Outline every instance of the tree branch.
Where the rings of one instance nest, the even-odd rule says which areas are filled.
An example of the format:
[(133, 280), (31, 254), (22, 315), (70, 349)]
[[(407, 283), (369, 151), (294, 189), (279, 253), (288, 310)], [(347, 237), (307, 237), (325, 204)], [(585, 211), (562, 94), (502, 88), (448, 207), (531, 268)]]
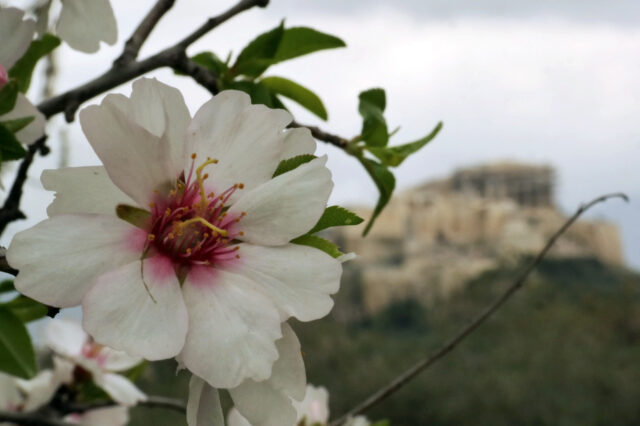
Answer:
[(40, 103), (37, 107), (46, 117), (50, 117), (61, 112), (65, 112), (65, 117), (68, 122), (73, 121), (76, 111), (82, 103), (98, 95), (114, 88), (126, 82), (158, 68), (180, 66), (186, 55), (186, 48), (201, 37), (223, 23), (242, 12), (256, 6), (263, 7), (268, 4), (268, 0), (242, 0), (225, 12), (208, 20), (198, 29), (181, 41), (142, 61), (132, 61), (120, 66), (115, 66), (96, 78), (76, 88)]
[(316, 139), (332, 144), (339, 148), (344, 149), (346, 148), (349, 142), (348, 140), (344, 138), (337, 135), (326, 132), (315, 126), (305, 125), (294, 121), (288, 126), (293, 128), (304, 127), (308, 128)]
[(44, 136), (28, 147), (27, 153), (20, 165), (8, 196), (0, 210), (0, 235), (9, 223), (13, 221), (26, 218), (24, 214), (19, 207), (23, 191), (23, 186), (27, 179), (28, 175), (28, 170), (35, 157), (36, 152), (40, 151), (42, 155), (48, 154), (48, 149), (45, 144), (46, 136)]
[(63, 421), (42, 416), (41, 414), (35, 413), (28, 413), (8, 412), (0, 411), (0, 422), (11, 422), (12, 424), (16, 424), (24, 426), (75, 426), (71, 424)]
[(539, 264), (559, 237), (585, 212), (592, 207), (611, 198), (621, 198), (628, 202), (628, 197), (622, 193), (615, 193), (601, 196), (584, 205), (580, 206), (577, 210), (551, 238), (535, 258), (523, 271), (498, 299), (489, 306), (476, 318), (443, 346), (430, 356), (420, 361), (397, 377), (338, 419), (330, 423), (330, 426), (340, 426), (350, 417), (360, 414), (379, 403), (403, 387), (419, 374), (452, 351), (462, 341), (479, 327), (499, 309), (515, 292), (521, 288), (530, 274)]
[(163, 16), (173, 7), (175, 0), (158, 0), (154, 7), (150, 10), (143, 20), (138, 26), (132, 35), (127, 41), (122, 53), (114, 62), (114, 66), (119, 67), (123, 66), (137, 58), (140, 49), (149, 36), (152, 31)]
[[(182, 413), (186, 413), (186, 406), (184, 402), (178, 399), (161, 396), (147, 396), (146, 401), (138, 402), (137, 406), (143, 406), (151, 408), (164, 408)], [(110, 407), (118, 404), (113, 401), (109, 400), (100, 401), (84, 404), (68, 404), (63, 407), (65, 413), (80, 413), (100, 408)]]

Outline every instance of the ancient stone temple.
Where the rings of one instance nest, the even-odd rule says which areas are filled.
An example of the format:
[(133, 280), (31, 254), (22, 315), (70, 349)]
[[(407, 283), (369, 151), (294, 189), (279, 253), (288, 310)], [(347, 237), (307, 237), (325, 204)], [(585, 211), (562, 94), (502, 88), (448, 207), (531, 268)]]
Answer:
[[(373, 314), (391, 301), (411, 297), (428, 304), (452, 294), (472, 278), (483, 272), (537, 253), (567, 218), (554, 204), (554, 172), (550, 166), (509, 163), (496, 163), (458, 170), (448, 178), (429, 182), (396, 195), (379, 218), (368, 237), (361, 238), (362, 226), (340, 228), (331, 236), (345, 251), (358, 253), (358, 259), (347, 264), (345, 274), (351, 281), (356, 282), (364, 310)], [(582, 220), (575, 224), (552, 249), (550, 256), (562, 258), (594, 258), (612, 265), (623, 265), (624, 259), (617, 227), (607, 222)], [(364, 218), (370, 218), (371, 208), (354, 208)]]

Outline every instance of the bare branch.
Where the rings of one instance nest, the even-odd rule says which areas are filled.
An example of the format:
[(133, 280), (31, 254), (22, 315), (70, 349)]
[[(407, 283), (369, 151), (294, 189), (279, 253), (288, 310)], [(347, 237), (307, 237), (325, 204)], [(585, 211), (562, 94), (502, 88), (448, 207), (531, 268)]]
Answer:
[(535, 258), (523, 271), (498, 299), (489, 306), (476, 318), (443, 346), (430, 356), (420, 361), (398, 376), (385, 386), (376, 392), (338, 419), (330, 423), (330, 426), (340, 426), (350, 417), (360, 414), (384, 400), (408, 383), (420, 373), (448, 354), (463, 340), (472, 333), (490, 317), (518, 290), (522, 287), (528, 277), (542, 260), (556, 241), (582, 214), (595, 205), (613, 198), (621, 198), (628, 202), (628, 198), (623, 192), (603, 195), (581, 206), (577, 210), (551, 238)]
[[(147, 396), (147, 399), (138, 403), (138, 406), (143, 406), (151, 408), (162, 408), (184, 413), (186, 412), (186, 405), (182, 400), (160, 396)], [(113, 401), (106, 400), (104, 401), (100, 401), (84, 404), (68, 404), (63, 407), (65, 412), (69, 413), (73, 412), (80, 413), (100, 408), (110, 407), (118, 404)]]
[(8, 412), (0, 411), (0, 422), (11, 422), (9, 423), (25, 426), (75, 426), (71, 424), (60, 420), (49, 418), (37, 413), (28, 413)]
[(290, 127), (305, 127), (309, 129), (314, 137), (315, 138), (334, 145), (339, 148), (344, 149), (346, 148), (349, 142), (348, 140), (344, 138), (337, 135), (326, 132), (315, 126), (305, 125), (298, 123), (295, 121), (290, 124), (289, 128)]
[(65, 112), (65, 117), (68, 122), (73, 121), (75, 113), (82, 103), (96, 96), (148, 72), (163, 67), (179, 67), (186, 57), (186, 48), (201, 37), (223, 23), (242, 12), (256, 6), (264, 7), (269, 2), (264, 0), (242, 0), (225, 12), (215, 17), (211, 18), (199, 28), (180, 42), (142, 61), (132, 61), (121, 66), (115, 66), (96, 78), (76, 88), (40, 103), (37, 107), (46, 117), (50, 117), (61, 112)]
[(158, 0), (154, 7), (150, 10), (143, 20), (138, 26), (132, 35), (127, 41), (122, 53), (114, 62), (114, 66), (120, 67), (136, 59), (140, 50), (140, 49), (149, 36), (152, 31), (163, 16), (173, 7), (175, 0)]
[(18, 272), (19, 271), (15, 269), (10, 266), (7, 261), (6, 256), (6, 248), (2, 247), (0, 247), (0, 272), (2, 272), (10, 274), (14, 276), (16, 276)]

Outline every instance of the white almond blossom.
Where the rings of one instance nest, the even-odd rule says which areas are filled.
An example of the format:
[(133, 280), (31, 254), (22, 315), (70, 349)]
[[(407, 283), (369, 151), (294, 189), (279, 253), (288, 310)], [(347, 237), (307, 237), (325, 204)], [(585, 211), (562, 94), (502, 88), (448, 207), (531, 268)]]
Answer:
[(60, 357), (90, 373), (94, 383), (101, 388), (116, 402), (125, 406), (133, 406), (147, 398), (128, 378), (116, 373), (130, 369), (140, 363), (142, 359), (95, 343), (78, 323), (63, 319), (54, 319), (49, 322), (45, 331), (45, 343)]
[(269, 378), (278, 354), (276, 341), (282, 337), (281, 323), (291, 316), (306, 322), (326, 316), (334, 304), (330, 296), (338, 290), (342, 263), (318, 249), (289, 243), (312, 228), (323, 213), (333, 184), (323, 156), (272, 179), (280, 160), (316, 150), (309, 129), (285, 129), (292, 119), (288, 112), (251, 104), (246, 93), (225, 90), (211, 99), (192, 118), (179, 91), (150, 78), (134, 81), (131, 97), (109, 94), (99, 106), (90, 106), (79, 113), (83, 131), (105, 167), (85, 167), (46, 171), (41, 178), (46, 189), (56, 191), (56, 199), (47, 209), (50, 218), (15, 236), (6, 254), (10, 264), (21, 271), (14, 283), (19, 292), (49, 305), (63, 307), (83, 304), (83, 326), (97, 342), (153, 361), (177, 356), (184, 366), (215, 388), (235, 388), (248, 379), (261, 382)]
[[(6, 8), (0, 7), (0, 89), (8, 82), (8, 72), (19, 59), (24, 55), (33, 39), (36, 22), (31, 19), (24, 19), (24, 12), (16, 8)], [(0, 116), (0, 122), (27, 117), (35, 117), (31, 123), (16, 133), (16, 137), (22, 144), (31, 144), (43, 135), (46, 122), (45, 118), (37, 109), (24, 95), (20, 93), (13, 110), (6, 114)]]

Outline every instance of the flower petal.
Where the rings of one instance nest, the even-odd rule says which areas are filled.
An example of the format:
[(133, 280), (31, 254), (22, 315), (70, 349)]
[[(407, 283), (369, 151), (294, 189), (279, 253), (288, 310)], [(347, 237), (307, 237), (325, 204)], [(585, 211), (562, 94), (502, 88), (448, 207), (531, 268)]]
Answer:
[(224, 425), (224, 417), (218, 391), (196, 375), (192, 375), (189, 385), (189, 393), (186, 414), (187, 422), (188, 426), (211, 426)]
[(282, 245), (310, 230), (318, 221), (325, 209), (329, 195), (333, 186), (331, 179), (331, 174), (325, 166), (327, 156), (323, 156), (302, 165), (291, 171), (278, 176), (273, 179), (246, 193), (229, 209), (229, 213), (239, 216), (242, 212), (246, 212), (246, 216), (240, 221), (238, 228), (244, 233), (243, 240), (251, 243), (263, 245)]
[(185, 165), (184, 161), (190, 156), (193, 150), (185, 144), (185, 139), (187, 128), (191, 120), (191, 116), (180, 91), (153, 78), (140, 78), (133, 83), (130, 99), (124, 96), (113, 96), (111, 100), (129, 118), (155, 136), (163, 138), (163, 143), (167, 144), (168, 154), (168, 161), (172, 161), (173, 165), (171, 171), (177, 175), (183, 170)]
[(139, 364), (143, 360), (139, 357), (135, 357), (123, 352), (104, 346), (100, 352), (100, 357), (102, 360), (102, 367), (106, 370), (116, 372), (128, 370)]
[(153, 201), (155, 190), (162, 190), (175, 184), (179, 171), (175, 170), (171, 146), (167, 141), (153, 134), (136, 122), (120, 107), (126, 98), (122, 95), (108, 95), (99, 106), (89, 106), (80, 112), (80, 122), (87, 139), (103, 163), (110, 178), (120, 189), (143, 206)]
[(23, 56), (32, 41), (35, 30), (36, 22), (30, 19), (24, 20), (24, 11), (17, 8), (4, 8), (0, 7), (0, 40), (3, 40), (0, 44), (0, 64), (8, 71), (15, 63), (19, 59)]
[(117, 218), (103, 215), (82, 215), (78, 214), (57, 216), (46, 220), (29, 229), (15, 235), (7, 252), (7, 258), (12, 267), (21, 270), (14, 282), (19, 292), (50, 306), (67, 307), (78, 305), (86, 292), (93, 284), (96, 277), (107, 271), (140, 258), (146, 234), (129, 224)]
[(63, 6), (56, 28), (56, 33), (74, 49), (87, 53), (92, 53), (98, 51), (100, 47), (100, 41), (103, 41), (110, 45), (116, 44), (117, 38), (117, 24), (109, 0), (62, 0)]
[(252, 426), (246, 418), (242, 416), (238, 410), (234, 406), (229, 412), (227, 416), (227, 426)]
[(22, 94), (18, 94), (15, 106), (9, 113), (0, 116), (0, 121), (5, 121), (28, 117), (34, 117), (34, 120), (25, 127), (16, 133), (15, 135), (19, 142), (26, 145), (32, 144), (44, 135), (46, 120), (41, 112)]
[(307, 128), (293, 128), (285, 131), (284, 136), (284, 148), (281, 156), (281, 160), (292, 158), (301, 155), (310, 154), (314, 154), (316, 147), (316, 143), (311, 134), (310, 130)]
[(169, 260), (159, 256), (144, 260), (144, 265), (139, 261), (133, 262), (100, 276), (83, 301), (83, 327), (99, 343), (150, 360), (166, 359), (177, 355), (183, 347), (188, 325), (188, 318), (185, 304), (180, 291), (180, 286)]
[(0, 410), (12, 411), (12, 407), (15, 407), (21, 404), (23, 399), (20, 393), (16, 378), (7, 374), (0, 372)]
[(61, 214), (80, 213), (93, 213), (115, 215), (115, 209), (118, 204), (134, 204), (133, 200), (121, 191), (109, 178), (104, 166), (91, 166), (87, 167), (78, 167), (44, 170), (41, 176), (41, 180), (45, 189), (56, 192), (54, 201), (47, 208), (47, 212), (50, 217)]
[(275, 306), (260, 290), (256, 285), (240, 275), (208, 267), (200, 267), (190, 271), (183, 286), (183, 292), (189, 313), (189, 330), (184, 349), (180, 357), (183, 364), (190, 370), (216, 388), (228, 388), (237, 386), (245, 379), (265, 380), (270, 376), (272, 365), (278, 356), (275, 341), (281, 337), (279, 315)]
[(128, 407), (116, 406), (115, 407), (111, 407), (95, 409), (79, 414), (72, 414), (63, 418), (67, 422), (73, 423), (85, 426), (124, 426), (129, 423)]
[(274, 363), (272, 373), (269, 379), (259, 382), (247, 380), (237, 387), (228, 390), (238, 411), (254, 426), (272, 426), (295, 425), (297, 414), (290, 399), (303, 399), (305, 392), (306, 376), (299, 342), (295, 334), (288, 324), (282, 323), (282, 330), (283, 337), (275, 343), (279, 353), (279, 359)]
[(333, 306), (333, 301), (330, 295), (336, 293), (339, 289), (342, 267), (340, 262), (320, 250), (306, 246), (292, 244), (276, 247), (267, 247), (248, 244), (241, 244), (238, 252), (240, 256), (239, 262), (231, 265), (232, 271), (245, 276), (251, 280), (260, 284), (283, 314), (282, 321), (292, 316), (302, 321), (309, 321), (321, 318), (328, 314)]
[(301, 402), (295, 402), (293, 403), (298, 413), (298, 421), (305, 419), (307, 424), (327, 424), (329, 417), (329, 405), (328, 401), (329, 397), (328, 391), (323, 387), (316, 387), (308, 384), (304, 398)]
[(45, 328), (45, 344), (52, 350), (58, 354), (68, 357), (76, 357), (81, 355), (83, 347), (90, 337), (87, 334), (77, 322), (64, 319), (57, 318), (50, 321)]
[(105, 373), (107, 374), (95, 375), (93, 376), (94, 382), (108, 394), (113, 400), (119, 404), (127, 406), (135, 406), (138, 402), (146, 400), (146, 395), (137, 388), (130, 380), (123, 376), (111, 373)]
[(202, 106), (195, 115), (187, 132), (198, 158), (204, 159), (208, 157), (218, 159), (219, 163), (209, 167), (207, 171), (210, 176), (211, 190), (219, 194), (236, 183), (243, 183), (246, 189), (251, 189), (270, 179), (278, 165), (283, 147), (283, 130), (291, 120), (290, 114), (283, 110), (270, 109), (262, 105), (251, 105), (248, 95), (239, 91), (228, 90), (220, 93)]

